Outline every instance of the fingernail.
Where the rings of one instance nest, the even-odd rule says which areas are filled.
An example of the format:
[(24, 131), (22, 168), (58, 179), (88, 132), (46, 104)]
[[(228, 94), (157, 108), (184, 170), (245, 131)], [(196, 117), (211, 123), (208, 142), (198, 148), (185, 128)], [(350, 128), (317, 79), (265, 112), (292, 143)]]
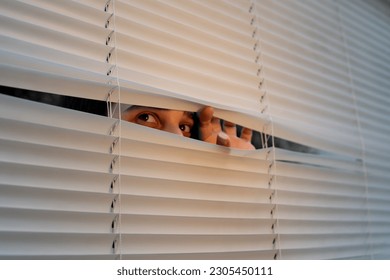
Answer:
[(218, 133), (218, 136), (224, 140), (228, 140), (229, 138), (227, 134), (222, 131)]

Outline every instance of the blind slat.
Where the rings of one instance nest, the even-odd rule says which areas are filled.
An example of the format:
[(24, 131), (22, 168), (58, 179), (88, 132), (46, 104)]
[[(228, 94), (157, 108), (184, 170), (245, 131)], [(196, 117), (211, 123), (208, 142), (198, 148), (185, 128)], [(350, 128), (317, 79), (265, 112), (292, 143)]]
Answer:
[[(350, 3), (329, 1), (184, 1), (172, 0), (150, 1), (91, 1), (5, 0), (1, 5), (0, 19), (2, 36), (0, 78), (4, 93), (15, 91), (34, 95), (55, 94), (60, 104), (69, 97), (98, 102), (115, 112), (108, 117), (29, 101), (0, 94), (0, 258), (105, 259), (163, 259), (168, 258), (203, 259), (360, 259), (388, 258), (390, 249), (388, 123), (389, 5), (379, 1)], [(194, 112), (207, 105), (214, 107), (215, 116), (259, 131), (265, 147), (257, 151), (236, 150), (160, 131), (120, 120), (120, 112), (133, 104)]]

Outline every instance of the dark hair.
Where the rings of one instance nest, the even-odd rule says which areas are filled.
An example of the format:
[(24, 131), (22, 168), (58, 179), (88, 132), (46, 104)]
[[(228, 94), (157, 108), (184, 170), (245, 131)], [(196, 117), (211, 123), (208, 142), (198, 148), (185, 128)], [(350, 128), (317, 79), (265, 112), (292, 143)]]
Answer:
[(192, 113), (192, 115), (194, 122), (194, 124), (191, 130), (191, 138), (195, 139), (200, 140), (199, 130), (199, 126), (200, 124), (198, 116), (196, 112)]
[(35, 91), (16, 88), (1, 86), (1, 93), (12, 96), (20, 98), (38, 102), (71, 109), (85, 112), (100, 115), (107, 116), (107, 107), (106, 102), (102, 101), (85, 99), (83, 98), (67, 96), (49, 93)]

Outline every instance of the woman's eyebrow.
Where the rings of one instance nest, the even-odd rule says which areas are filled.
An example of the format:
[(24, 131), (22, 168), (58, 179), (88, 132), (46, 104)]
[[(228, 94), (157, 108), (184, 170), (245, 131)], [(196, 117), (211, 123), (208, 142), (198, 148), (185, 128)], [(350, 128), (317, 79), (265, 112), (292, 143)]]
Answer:
[(193, 113), (188, 111), (185, 111), (183, 115), (183, 116), (188, 118), (192, 120), (193, 120)]
[(145, 106), (135, 105), (134, 105), (130, 108), (141, 110), (153, 110), (164, 111), (168, 109), (153, 107)]

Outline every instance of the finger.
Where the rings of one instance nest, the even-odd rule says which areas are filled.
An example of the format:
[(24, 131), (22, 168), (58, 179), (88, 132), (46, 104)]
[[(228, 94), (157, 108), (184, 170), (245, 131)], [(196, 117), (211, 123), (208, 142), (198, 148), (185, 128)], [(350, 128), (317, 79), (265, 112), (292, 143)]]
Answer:
[(221, 127), (219, 119), (213, 117), (214, 111), (212, 107), (207, 106), (198, 111), (199, 125), (199, 131), (200, 139), (207, 142), (216, 144), (217, 140), (217, 133), (221, 131)]
[(218, 118), (216, 118), (214, 117), (211, 122), (212, 124), (213, 131), (216, 133), (220, 133), (218, 132), (222, 131), (220, 119)]
[(217, 144), (222, 146), (229, 147), (230, 147), (231, 143), (230, 145), (230, 139), (228, 135), (222, 131), (218, 133), (217, 138)]
[(213, 108), (209, 106), (207, 106), (203, 108), (198, 112), (198, 116), (200, 124), (201, 127), (205, 127), (209, 128), (210, 124), (212, 126), (213, 130), (218, 132), (221, 131), (220, 122), (219, 118), (216, 118), (213, 116), (214, 112)]
[(214, 111), (213, 108), (209, 107), (205, 107), (198, 111), (199, 127), (199, 132), (201, 140), (205, 141), (208, 139), (208, 141), (212, 141), (212, 139), (209, 139), (212, 136), (213, 132), (212, 120)]
[(235, 136), (237, 135), (237, 131), (236, 126), (234, 123), (227, 121), (223, 121), (223, 128), (224, 132), (225, 132), (229, 135)]
[(253, 134), (252, 130), (248, 128), (243, 128), (241, 132), (241, 139), (245, 140), (249, 142), (251, 142), (252, 138), (252, 134)]
[(198, 116), (200, 124), (200, 126), (206, 126), (210, 125), (211, 121), (213, 118), (214, 111), (212, 107), (208, 106), (207, 106), (198, 111)]

